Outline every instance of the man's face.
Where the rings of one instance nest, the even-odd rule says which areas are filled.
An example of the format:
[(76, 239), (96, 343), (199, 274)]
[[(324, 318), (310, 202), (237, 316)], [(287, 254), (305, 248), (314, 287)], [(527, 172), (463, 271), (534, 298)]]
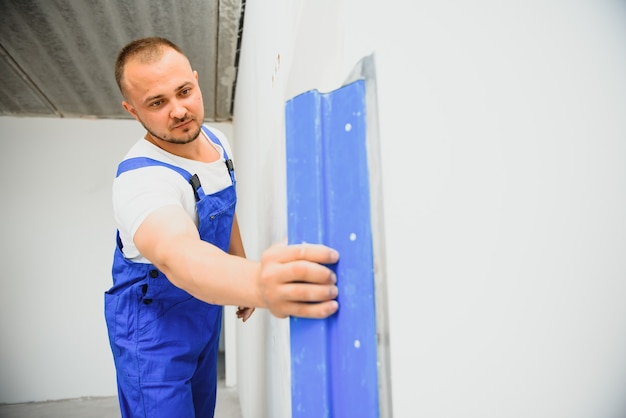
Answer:
[(183, 55), (172, 49), (167, 49), (157, 61), (145, 63), (136, 58), (129, 61), (125, 66), (123, 81), (125, 88), (127, 101), (122, 102), (125, 109), (132, 115), (144, 126), (155, 143), (162, 141), (173, 144), (185, 144), (193, 141), (199, 136), (204, 115), (204, 110), (202, 96), (198, 83), (198, 77), (196, 72), (192, 70), (188, 60)]

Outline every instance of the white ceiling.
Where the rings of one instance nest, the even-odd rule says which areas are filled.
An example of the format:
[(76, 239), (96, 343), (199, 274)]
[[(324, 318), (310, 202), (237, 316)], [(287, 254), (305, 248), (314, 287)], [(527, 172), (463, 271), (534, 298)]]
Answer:
[(114, 61), (119, 50), (129, 41), (143, 36), (159, 36), (168, 38), (181, 47), (188, 55), (194, 69), (198, 71), (205, 104), (205, 121), (210, 122), (229, 121), (232, 115), (232, 100), (237, 77), (238, 54), (242, 31), (245, 0), (0, 0), (0, 116), (84, 117), (101, 118), (129, 118), (121, 106), (121, 98), (114, 77)]

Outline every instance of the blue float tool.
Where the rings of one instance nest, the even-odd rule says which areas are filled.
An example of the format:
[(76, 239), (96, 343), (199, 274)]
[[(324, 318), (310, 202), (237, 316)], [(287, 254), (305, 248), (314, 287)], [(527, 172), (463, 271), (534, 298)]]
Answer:
[(322, 243), (337, 249), (341, 260), (333, 267), (337, 275), (339, 311), (331, 317), (322, 320), (291, 317), (290, 321), (292, 410), (292, 418), (367, 418), (379, 416), (376, 312), (369, 179), (366, 140), (366, 114), (365, 81), (357, 80), (329, 93), (320, 93), (314, 89), (290, 99), (286, 104), (287, 202), (289, 243)]

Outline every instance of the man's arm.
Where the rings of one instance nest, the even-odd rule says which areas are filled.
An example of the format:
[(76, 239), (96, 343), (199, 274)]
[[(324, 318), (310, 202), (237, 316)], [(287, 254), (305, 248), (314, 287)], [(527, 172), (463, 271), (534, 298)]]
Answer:
[(296, 316), (318, 318), (324, 318), (334, 313), (338, 308), (336, 300), (337, 294), (336, 279), (333, 271), (323, 265), (337, 262), (338, 256), (334, 250), (322, 245), (305, 244), (299, 245), (275, 245), (264, 251), (260, 263), (236, 255), (225, 253), (215, 246), (201, 240), (196, 227), (182, 208), (177, 206), (167, 206), (154, 211), (142, 223), (135, 234), (134, 241), (139, 251), (168, 277), (171, 282), (199, 299), (213, 304), (265, 308), (278, 317)]
[(229, 254), (238, 256), (242, 257), (246, 257), (244, 248), (241, 236), (237, 218), (236, 213), (234, 216), (231, 235), (230, 244), (228, 252)]
[[(234, 216), (231, 235), (230, 243), (228, 252), (229, 254), (245, 258), (246, 257), (236, 214)], [(236, 313), (237, 318), (241, 318), (245, 323), (253, 313), (255, 309), (254, 307), (250, 307), (238, 306)]]

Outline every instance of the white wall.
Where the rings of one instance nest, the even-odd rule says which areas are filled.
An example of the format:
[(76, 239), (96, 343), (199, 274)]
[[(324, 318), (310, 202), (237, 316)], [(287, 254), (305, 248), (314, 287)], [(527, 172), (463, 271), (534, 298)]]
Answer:
[(378, 50), (381, 133), (385, 189), (394, 409), (396, 416), (427, 417), (525, 417), (568, 418), (625, 416), (626, 370), (626, 140), (626, 12), (623, 1), (516, 1), (481, 1), (413, 2), (389, 2), (379, 18), (386, 31)]
[(3, 151), (0, 155), (0, 181), (2, 193), (2, 233), (0, 237), (3, 276), (0, 297), (0, 365), (0, 402), (34, 401), (115, 394), (115, 376), (103, 315), (103, 293), (111, 284), (111, 265), (115, 234), (112, 216), (110, 192), (117, 162), (141, 135), (141, 127), (135, 122), (1, 117), (0, 122), (0, 139)]
[[(111, 285), (111, 266), (115, 240), (115, 231), (111, 203), (111, 187), (118, 163), (127, 151), (145, 132), (135, 120), (97, 120), (0, 117), (0, 188), (2, 195), (0, 258), (3, 274), (0, 300), (0, 404), (93, 396), (114, 396), (116, 392), (115, 373), (104, 320), (103, 294)], [(230, 124), (217, 124), (219, 128), (230, 134)]]
[[(254, 202), (250, 212), (242, 214), (247, 228), (257, 229), (259, 248), (284, 235), (284, 218), (283, 121), (284, 101), (312, 87), (325, 92), (338, 86), (358, 59), (374, 49), (377, 65), (386, 224), (393, 403), (395, 417), (601, 417), (622, 416), (626, 374), (626, 305), (622, 300), (626, 289), (625, 156), (626, 117), (626, 16), (623, 5), (614, 1), (546, 2), (480, 2), (372, 1), (276, 1), (248, 4), (234, 127), (238, 140), (238, 152), (255, 176), (245, 197)], [(287, 328), (267, 317), (268, 340), (256, 349), (265, 349), (267, 379), (261, 392), (243, 394), (245, 417), (258, 416), (263, 400), (285, 396), (289, 389), (281, 372), (287, 368)], [(289, 416), (287, 401), (269, 406), (269, 416)]]

